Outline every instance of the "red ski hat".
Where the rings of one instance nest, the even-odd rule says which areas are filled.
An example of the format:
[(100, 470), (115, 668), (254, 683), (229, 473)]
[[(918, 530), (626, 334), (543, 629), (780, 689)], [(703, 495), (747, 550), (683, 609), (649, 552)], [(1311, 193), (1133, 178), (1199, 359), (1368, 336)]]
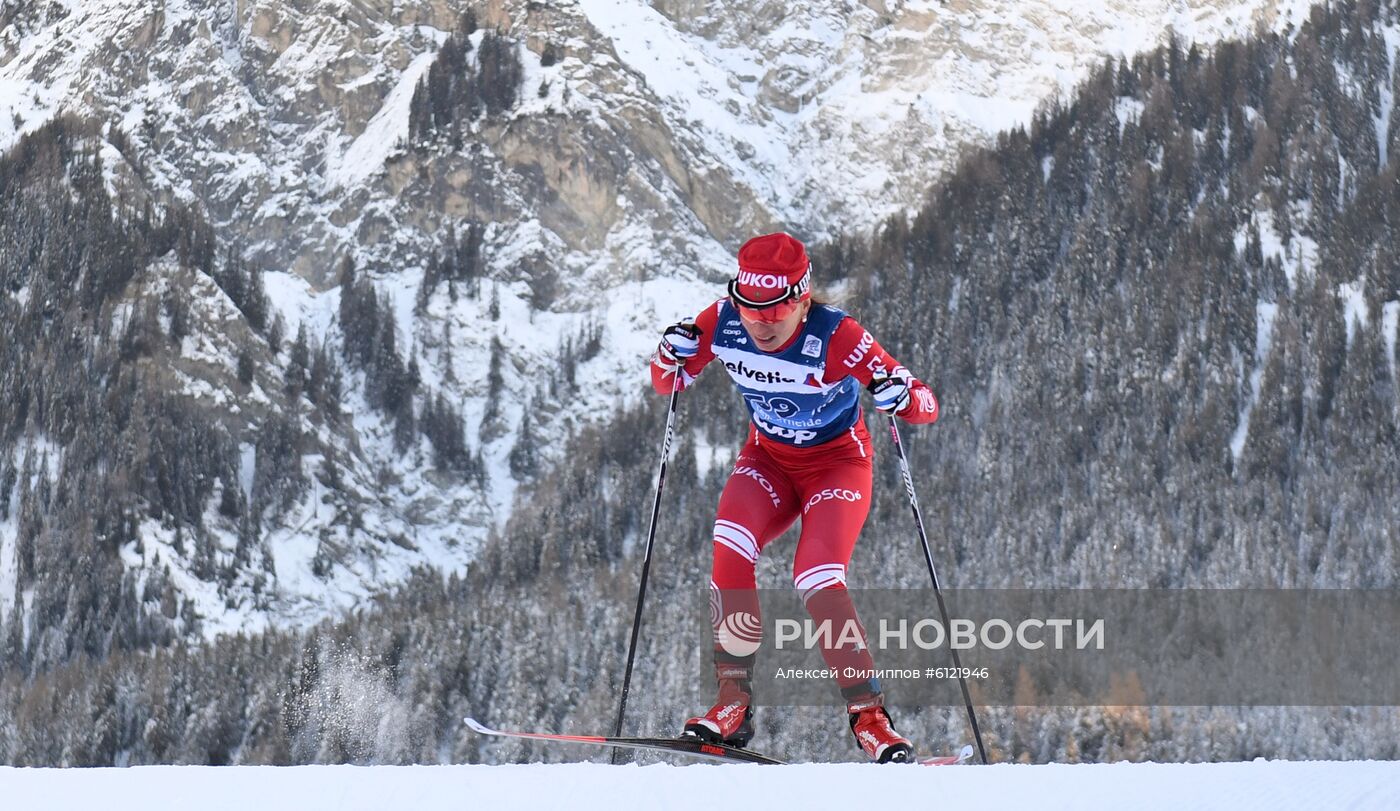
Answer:
[(739, 250), (738, 257), (739, 272), (729, 286), (730, 297), (733, 304), (752, 318), (767, 321), (781, 320), (793, 311), (799, 302), (810, 298), (810, 274), (811, 264), (802, 242), (785, 233), (778, 232), (749, 239)]

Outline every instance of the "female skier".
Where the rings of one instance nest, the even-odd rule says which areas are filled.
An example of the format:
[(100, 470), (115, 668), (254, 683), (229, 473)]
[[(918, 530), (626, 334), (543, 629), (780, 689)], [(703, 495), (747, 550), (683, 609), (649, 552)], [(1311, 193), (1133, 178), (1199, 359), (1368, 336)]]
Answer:
[[(752, 238), (738, 252), (738, 275), (729, 283), (728, 294), (689, 321), (666, 328), (651, 367), (653, 386), (661, 395), (690, 385), (710, 361), (718, 359), (741, 392), (752, 418), (749, 434), (721, 496), (714, 527), (711, 593), (718, 700), (707, 712), (686, 722), (683, 733), (710, 741), (744, 747), (754, 735), (751, 680), (759, 636), (755, 566), (762, 549), (801, 517), (803, 522), (795, 553), (793, 582), (813, 620), (839, 630), (859, 621), (846, 587), (846, 569), (870, 505), (873, 448), (858, 401), (859, 386), (870, 389), (877, 409), (917, 424), (936, 421), (940, 407), (932, 391), (890, 356), (855, 320), (837, 308), (811, 300), (810, 264), (803, 243), (783, 232)], [(881, 692), (866, 645), (835, 642), (821, 651), (829, 668), (839, 674), (838, 681), (857, 744), (873, 761), (904, 762), (913, 754), (910, 742), (895, 731)]]

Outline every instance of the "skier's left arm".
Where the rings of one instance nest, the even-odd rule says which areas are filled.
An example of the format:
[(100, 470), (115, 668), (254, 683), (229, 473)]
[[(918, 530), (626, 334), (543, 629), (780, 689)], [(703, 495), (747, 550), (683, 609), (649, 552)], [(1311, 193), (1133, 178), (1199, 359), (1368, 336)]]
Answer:
[(916, 378), (880, 345), (878, 341), (853, 318), (845, 317), (832, 335), (828, 349), (828, 364), (824, 379), (829, 384), (848, 376), (854, 377), (872, 392), (877, 410), (887, 413), (894, 413), (911, 423), (932, 423), (939, 417), (939, 402), (932, 390)]

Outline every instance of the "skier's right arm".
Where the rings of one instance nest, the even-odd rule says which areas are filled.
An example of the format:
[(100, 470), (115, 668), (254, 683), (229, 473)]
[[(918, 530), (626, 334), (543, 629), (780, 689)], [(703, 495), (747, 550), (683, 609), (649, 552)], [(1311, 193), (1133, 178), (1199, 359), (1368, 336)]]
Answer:
[(684, 321), (669, 327), (664, 331), (656, 352), (652, 357), (650, 367), (653, 386), (658, 394), (670, 394), (674, 384), (674, 375), (679, 372), (681, 389), (688, 387), (715, 356), (711, 347), (711, 340), (717, 324), (720, 301), (714, 306), (708, 307), (692, 321)]

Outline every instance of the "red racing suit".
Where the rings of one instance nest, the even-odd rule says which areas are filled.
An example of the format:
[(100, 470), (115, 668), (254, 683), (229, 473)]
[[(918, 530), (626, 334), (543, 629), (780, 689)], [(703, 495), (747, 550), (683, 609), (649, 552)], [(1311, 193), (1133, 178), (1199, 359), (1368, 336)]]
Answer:
[[(868, 672), (874, 668), (846, 584), (847, 566), (870, 507), (873, 447), (857, 401), (859, 387), (867, 386), (877, 371), (908, 374), (856, 320), (830, 305), (815, 304), (787, 345), (769, 354), (754, 346), (732, 306), (723, 298), (697, 316), (695, 323), (701, 333), (699, 351), (680, 370), (682, 388), (689, 386), (707, 365), (718, 358), (744, 396), (752, 417), (749, 434), (720, 498), (714, 530), (711, 591), (716, 661), (722, 678), (727, 665), (751, 668), (761, 629), (754, 567), (763, 548), (803, 518), (793, 566), (793, 584), (816, 623), (830, 622), (832, 646), (821, 651), (829, 667), (839, 674)], [(939, 402), (927, 385), (910, 378), (910, 403), (897, 415), (912, 423), (930, 423), (938, 419)], [(879, 694), (878, 683), (859, 676), (837, 675), (848, 702)], [(673, 387), (672, 367), (654, 358), (650, 368), (656, 392), (669, 395)], [(848, 622), (856, 623), (861, 643), (838, 645)]]

